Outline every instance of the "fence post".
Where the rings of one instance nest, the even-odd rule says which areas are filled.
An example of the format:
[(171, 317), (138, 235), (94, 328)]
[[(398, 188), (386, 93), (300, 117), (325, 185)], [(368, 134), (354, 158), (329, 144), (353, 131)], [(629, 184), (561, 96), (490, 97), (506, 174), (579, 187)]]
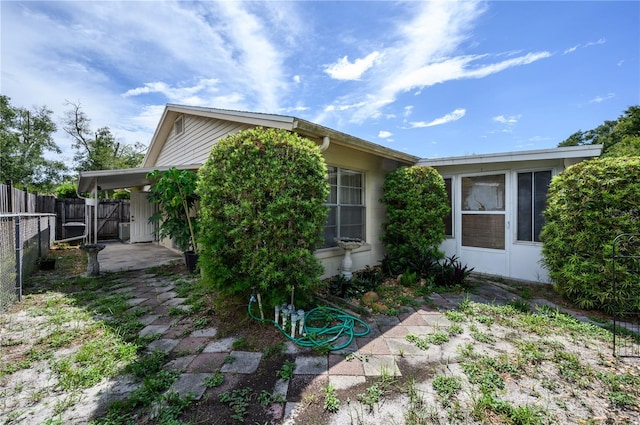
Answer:
[(15, 222), (15, 232), (16, 254), (16, 291), (19, 303), (21, 301), (22, 293), (22, 257), (21, 253), (22, 249), (22, 244), (20, 232), (20, 226), (21, 222), (20, 218), (20, 214), (17, 214)]
[(6, 182), (8, 197), (7, 202), (8, 200), (8, 213), (12, 213), (13, 211), (13, 192), (12, 181), (9, 179), (7, 179)]
[(39, 260), (42, 256), (42, 245), (41, 241), (42, 237), (41, 224), (41, 216), (38, 215), (37, 220), (38, 241), (38, 258)]

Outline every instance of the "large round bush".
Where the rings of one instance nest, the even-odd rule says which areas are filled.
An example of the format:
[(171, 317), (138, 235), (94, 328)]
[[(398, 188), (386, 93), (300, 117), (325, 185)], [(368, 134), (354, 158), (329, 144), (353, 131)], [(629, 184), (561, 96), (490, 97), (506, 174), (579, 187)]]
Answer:
[(640, 311), (640, 277), (620, 268), (617, 273), (625, 285), (616, 296), (612, 290), (612, 242), (618, 234), (640, 232), (640, 157), (628, 158), (610, 158), (585, 161), (571, 167), (552, 181), (548, 196), (548, 206), (544, 212), (546, 223), (541, 233), (543, 245), (544, 263), (558, 291), (582, 308), (598, 308), (612, 313), (615, 307), (614, 300), (628, 299)]
[(386, 220), (383, 224), (384, 233), (381, 239), (387, 250), (387, 258), (385, 263), (390, 266), (392, 272), (401, 272), (408, 268), (418, 272), (424, 271), (422, 265), (428, 266), (442, 257), (439, 246), (444, 239), (444, 218), (449, 211), (448, 201), (443, 179), (437, 171), (431, 167), (411, 166), (413, 167), (402, 167), (388, 174), (383, 185), (384, 194), (381, 201), (386, 207)]
[(312, 252), (322, 243), (322, 230), (326, 220), (327, 211), (324, 205), (328, 192), (327, 169), (318, 147), (311, 141), (287, 131), (257, 127), (228, 137), (215, 144), (206, 163), (201, 169), (198, 190), (200, 197), (200, 263), (205, 279), (226, 294), (248, 295), (254, 288), (261, 292), (266, 303), (273, 305), (286, 299), (292, 287), (296, 287), (296, 295), (305, 296), (311, 284), (316, 283), (323, 269)]

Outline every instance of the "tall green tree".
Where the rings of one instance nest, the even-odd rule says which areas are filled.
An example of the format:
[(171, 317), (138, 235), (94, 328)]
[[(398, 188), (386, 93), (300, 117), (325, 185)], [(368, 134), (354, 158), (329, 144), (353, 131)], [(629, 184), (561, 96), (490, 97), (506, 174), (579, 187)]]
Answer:
[(594, 129), (586, 131), (579, 130), (558, 145), (559, 147), (588, 145), (593, 144), (604, 144), (602, 156), (607, 157), (634, 156), (640, 156), (640, 105), (635, 105), (630, 107), (615, 121), (606, 121), (602, 124)]
[(63, 130), (73, 139), (73, 147), (76, 151), (74, 158), (77, 171), (117, 169), (138, 167), (142, 162), (146, 147), (140, 143), (129, 145), (118, 142), (108, 127), (99, 128), (94, 134), (91, 128), (91, 119), (82, 111), (80, 103), (66, 102), (70, 108), (65, 114)]
[(56, 130), (56, 126), (51, 117), (53, 112), (45, 106), (35, 107), (31, 110), (11, 105), (9, 97), (0, 94), (0, 182), (11, 180), (16, 187), (29, 189), (44, 193), (48, 193), (64, 179), (67, 168), (63, 161), (45, 158), (45, 153), (61, 154), (61, 150), (52, 138)]

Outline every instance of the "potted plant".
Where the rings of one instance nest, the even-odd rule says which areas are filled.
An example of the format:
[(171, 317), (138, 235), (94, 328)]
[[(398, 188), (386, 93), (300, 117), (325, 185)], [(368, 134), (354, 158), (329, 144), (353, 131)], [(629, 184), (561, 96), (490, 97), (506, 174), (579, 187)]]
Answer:
[(160, 238), (170, 238), (174, 240), (176, 245), (184, 252), (186, 264), (190, 272), (194, 271), (198, 256), (197, 237), (197, 222), (194, 216), (196, 212), (198, 198), (195, 191), (197, 185), (198, 177), (196, 173), (186, 170), (181, 170), (173, 167), (169, 170), (162, 172), (155, 170), (147, 174), (147, 178), (152, 184), (148, 198), (150, 202), (159, 206), (158, 211), (148, 219), (152, 223), (157, 224), (156, 231)]

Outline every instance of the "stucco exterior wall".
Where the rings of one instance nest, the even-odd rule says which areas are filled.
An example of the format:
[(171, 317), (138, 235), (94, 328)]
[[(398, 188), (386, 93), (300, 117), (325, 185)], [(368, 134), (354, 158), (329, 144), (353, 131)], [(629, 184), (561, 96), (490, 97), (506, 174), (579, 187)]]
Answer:
[[(382, 224), (386, 216), (384, 205), (378, 201), (382, 196), (382, 187), (386, 174), (400, 166), (398, 162), (386, 159), (332, 143), (328, 149), (323, 153), (327, 165), (362, 171), (365, 173), (366, 238), (366, 245), (352, 253), (352, 271), (379, 264), (385, 253), (384, 247), (380, 240), (382, 229)], [(316, 255), (321, 261), (325, 271), (322, 277), (325, 278), (338, 274), (344, 252), (340, 247), (317, 250)]]

